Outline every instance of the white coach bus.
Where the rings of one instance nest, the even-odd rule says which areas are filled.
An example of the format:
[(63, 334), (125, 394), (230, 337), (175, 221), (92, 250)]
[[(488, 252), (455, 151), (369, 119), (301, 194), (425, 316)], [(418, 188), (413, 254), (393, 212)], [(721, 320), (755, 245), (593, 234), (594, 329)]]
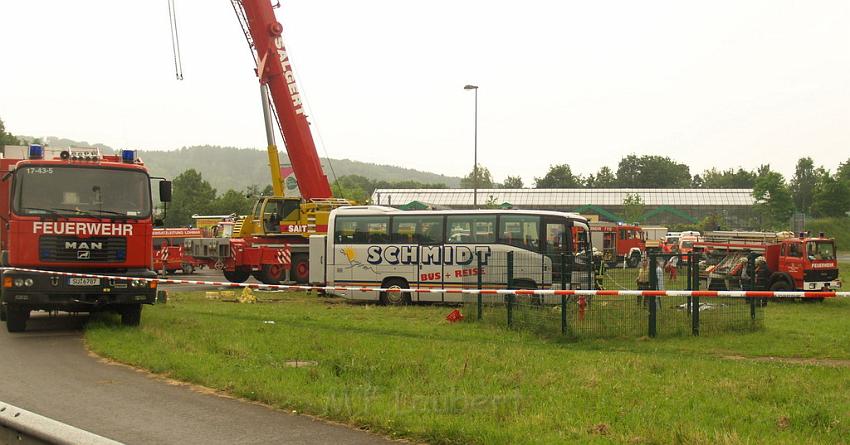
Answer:
[[(352, 206), (334, 209), (329, 216), (327, 235), (315, 235), (310, 238), (310, 282), (317, 285), (411, 289), (477, 287), (479, 274), (484, 288), (507, 288), (507, 252), (513, 252), (512, 284), (519, 288), (544, 289), (561, 286), (562, 262), (570, 264), (568, 287), (587, 287), (587, 267), (577, 275), (585, 279), (576, 279), (575, 264), (583, 262), (583, 258), (576, 259), (576, 252), (588, 252), (588, 221), (578, 214), (548, 211), (518, 210), (407, 211), (382, 206)], [(418, 301), (439, 302), (463, 302), (463, 295), (458, 293), (347, 291), (332, 292), (352, 300), (377, 300), (385, 304), (405, 304)]]

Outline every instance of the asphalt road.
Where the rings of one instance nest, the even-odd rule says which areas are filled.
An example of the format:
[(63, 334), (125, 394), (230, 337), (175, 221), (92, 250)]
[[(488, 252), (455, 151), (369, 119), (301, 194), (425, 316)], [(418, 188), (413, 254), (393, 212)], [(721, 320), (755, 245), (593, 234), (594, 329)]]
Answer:
[(0, 388), (0, 400), (73, 426), (128, 444), (268, 444), (273, 443), (304, 444), (387, 444), (395, 442), (364, 432), (270, 409), (259, 405), (192, 390), (188, 386), (171, 384), (124, 366), (108, 364), (88, 354), (83, 345), (81, 328), (85, 320), (84, 316), (64, 316), (52, 319), (42, 313), (34, 313), (25, 333), (9, 334), (0, 322), (0, 375), (4, 376)]

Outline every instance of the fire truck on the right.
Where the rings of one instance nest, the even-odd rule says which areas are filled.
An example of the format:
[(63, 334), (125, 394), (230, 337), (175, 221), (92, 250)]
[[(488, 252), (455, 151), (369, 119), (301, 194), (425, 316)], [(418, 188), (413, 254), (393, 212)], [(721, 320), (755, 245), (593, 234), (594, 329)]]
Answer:
[(804, 291), (837, 290), (841, 287), (834, 239), (825, 237), (823, 233), (814, 236), (808, 233), (776, 232), (717, 231), (705, 233), (701, 241), (694, 243), (694, 248), (703, 253), (700, 270), (706, 286), (709, 290), (741, 290)]

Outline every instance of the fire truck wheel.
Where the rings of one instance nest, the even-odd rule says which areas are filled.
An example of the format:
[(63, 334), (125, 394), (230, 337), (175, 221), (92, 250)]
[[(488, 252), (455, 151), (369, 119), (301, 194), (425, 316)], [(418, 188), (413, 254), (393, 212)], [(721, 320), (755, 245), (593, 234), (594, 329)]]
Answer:
[[(390, 305), (397, 306), (410, 304), (411, 300), (410, 293), (400, 292), (382, 292), (380, 298), (380, 302), (385, 305)], [(409, 289), (408, 283), (405, 280), (397, 278), (392, 278), (385, 281), (382, 285), (383, 288), (388, 289)]]
[(6, 319), (7, 329), (9, 333), (18, 332), (23, 332), (26, 328), (26, 322), (29, 317), (30, 310), (28, 308), (18, 305), (7, 305), (6, 310)]
[(132, 304), (128, 305), (124, 305), (120, 310), (121, 320), (121, 324), (125, 326), (137, 326), (140, 324), (142, 308), (142, 304)]
[(183, 274), (186, 275), (192, 274), (194, 273), (194, 269), (193, 265), (186, 263), (181, 265), (181, 269)]
[(772, 291), (779, 292), (790, 291), (791, 289), (790, 285), (785, 281), (781, 280), (774, 283), (770, 286), (770, 290)]
[(629, 257), (629, 258), (627, 263), (628, 267), (634, 268), (638, 266), (640, 262), (641, 257), (639, 253), (635, 252)]
[(309, 260), (306, 254), (297, 254), (292, 256), (292, 262), (290, 272), (292, 280), (299, 284), (306, 284), (309, 280)]
[(251, 273), (249, 270), (239, 268), (233, 271), (223, 270), (223, 274), (226, 279), (231, 282), (236, 283), (242, 283), (247, 280)]
[(262, 283), (267, 284), (275, 285), (279, 284), (284, 279), (285, 275), (285, 270), (283, 265), (273, 264), (267, 264), (262, 266), (262, 270), (259, 275), (259, 279)]

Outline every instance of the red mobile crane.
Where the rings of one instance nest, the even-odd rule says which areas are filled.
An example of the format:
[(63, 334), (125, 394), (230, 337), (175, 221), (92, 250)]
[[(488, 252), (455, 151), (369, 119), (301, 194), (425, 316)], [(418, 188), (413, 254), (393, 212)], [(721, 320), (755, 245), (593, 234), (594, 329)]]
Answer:
[[(289, 157), (303, 198), (307, 200), (332, 198), (333, 195), (326, 176), (323, 172), (303, 105), (301, 94), (296, 84), (294, 75), (282, 35), (283, 27), (276, 19), (273, 6), (269, 0), (231, 0), (248, 39), (256, 54), (257, 73), (260, 83), (269, 89)], [(269, 137), (270, 166), (272, 173), (275, 196), (283, 196), (279, 160), (273, 138)], [(267, 133), (271, 133), (271, 128), (267, 127)]]
[[(347, 200), (334, 198), (327, 178), (323, 171), (282, 35), (283, 27), (276, 19), (270, 0), (230, 0), (251, 49), (260, 83), (266, 128), (267, 146), (274, 195), (261, 197), (255, 204), (251, 214), (236, 221), (232, 228), (232, 239), (193, 240), (188, 243), (193, 256), (205, 259), (210, 264), (223, 265), (226, 279), (235, 282), (243, 282), (251, 275), (266, 284), (276, 284), (285, 279), (288, 271), (290, 278), (305, 284), (309, 278), (308, 243), (309, 235), (326, 233), (329, 213), (332, 209), (351, 204)], [(285, 197), (278, 150), (274, 140), (273, 119), (277, 120), (303, 199), (296, 197)], [(291, 254), (291, 262), (265, 264), (261, 258), (281, 258), (262, 254), (270, 249), (287, 249)], [(222, 243), (228, 243), (230, 248), (223, 248)], [(252, 261), (240, 260), (236, 257), (248, 258)]]

